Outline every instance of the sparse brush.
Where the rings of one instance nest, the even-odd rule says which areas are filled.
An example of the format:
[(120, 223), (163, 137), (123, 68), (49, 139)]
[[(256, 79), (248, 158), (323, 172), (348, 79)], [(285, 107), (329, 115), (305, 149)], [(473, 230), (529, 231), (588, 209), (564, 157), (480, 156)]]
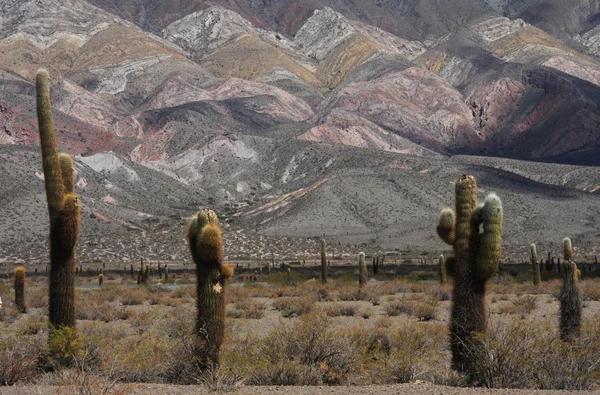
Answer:
[(453, 369), (473, 375), (474, 371), (472, 364), (473, 354), (478, 352), (479, 344), (478, 335), (488, 332), (487, 319), (487, 311), (485, 303), (486, 283), (497, 270), (500, 253), (502, 222), (502, 207), (500, 199), (494, 194), (490, 194), (482, 205), (477, 205), (477, 188), (474, 176), (463, 175), (455, 184), (456, 202), (456, 211), (446, 207), (441, 213), (437, 230), (438, 234), (444, 242), (453, 246), (454, 256), (446, 259), (446, 267), (449, 273), (454, 279), (450, 330), (451, 336), (452, 365)]
[(15, 268), (14, 273), (14, 278), (15, 300), (15, 304), (21, 313), (26, 313), (25, 298), (25, 268), (21, 266)]
[(571, 241), (568, 237), (563, 240), (564, 252), (564, 262), (562, 266), (563, 276), (563, 285), (560, 294), (560, 336), (563, 341), (570, 341), (579, 336), (582, 323), (582, 299), (578, 284), (576, 263), (573, 262), (573, 257)]

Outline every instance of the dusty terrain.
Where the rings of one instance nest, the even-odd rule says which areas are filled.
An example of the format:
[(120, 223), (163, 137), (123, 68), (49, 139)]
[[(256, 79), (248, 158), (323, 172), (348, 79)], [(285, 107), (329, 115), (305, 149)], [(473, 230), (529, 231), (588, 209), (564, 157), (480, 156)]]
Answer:
[[(77, 276), (77, 305), (78, 327), (85, 340), (86, 353), (78, 361), (84, 370), (73, 369), (45, 374), (28, 371), (39, 347), (43, 347), (47, 333), (45, 275), (28, 272), (27, 314), (19, 314), (12, 305), (10, 279), (2, 279), (0, 285), (5, 309), (0, 315), (0, 342), (3, 353), (3, 380), (19, 378), (16, 387), (2, 388), (1, 393), (12, 394), (110, 390), (114, 392), (188, 394), (218, 389), (229, 390), (236, 388), (239, 394), (272, 393), (407, 393), (452, 394), (497, 393), (563, 393), (557, 389), (598, 389), (598, 367), (594, 367), (600, 351), (596, 333), (600, 307), (596, 273), (584, 271), (581, 288), (584, 299), (584, 330), (577, 344), (564, 346), (558, 339), (558, 306), (559, 274), (542, 271), (544, 282), (541, 288), (532, 287), (528, 265), (508, 267), (491, 281), (487, 298), (491, 333), (486, 343), (495, 359), (490, 360), (491, 387), (504, 387), (496, 391), (464, 388), (464, 378), (452, 372), (449, 365), (448, 332), (451, 287), (438, 285), (436, 267), (406, 270), (392, 264), (373, 278), (361, 297), (356, 282), (356, 267), (332, 265), (330, 282), (324, 286), (317, 278), (319, 267), (292, 266), (292, 270), (259, 275), (258, 282), (242, 279), (250, 272), (242, 265), (227, 289), (227, 334), (223, 349), (222, 370), (212, 376), (193, 376), (189, 366), (187, 343), (193, 326), (195, 303), (192, 270), (170, 268), (168, 281), (153, 273), (148, 287), (136, 287), (126, 270), (106, 270), (107, 281), (98, 289), (95, 271)], [(202, 386), (180, 386), (181, 380)], [(554, 390), (534, 392), (539, 387)], [(260, 273), (255, 262), (252, 271)], [(296, 387), (277, 387), (284, 384)]]

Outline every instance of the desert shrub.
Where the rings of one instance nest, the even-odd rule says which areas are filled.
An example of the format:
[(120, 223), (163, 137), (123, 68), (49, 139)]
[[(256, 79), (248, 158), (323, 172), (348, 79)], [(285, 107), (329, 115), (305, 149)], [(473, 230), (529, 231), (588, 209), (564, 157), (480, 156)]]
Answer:
[(484, 386), (499, 388), (530, 388), (580, 390), (595, 388), (600, 378), (600, 346), (597, 322), (585, 329), (581, 338), (571, 343), (561, 342), (555, 329), (537, 322), (521, 322), (508, 324), (499, 324), (492, 329), (489, 335), (480, 337), (481, 348), (474, 356), (476, 363), (475, 379)]
[(355, 305), (336, 303), (328, 306), (324, 309), (326, 314), (330, 317), (347, 316), (354, 316), (358, 313), (358, 309)]
[(146, 300), (148, 293), (147, 289), (144, 287), (140, 287), (136, 288), (126, 288), (121, 291), (119, 297), (121, 303), (126, 306), (129, 305), (140, 305)]
[(21, 322), (16, 330), (16, 334), (20, 336), (25, 335), (34, 335), (40, 333), (45, 330), (48, 326), (48, 321), (46, 316), (35, 316), (30, 314)]
[(94, 320), (108, 322), (119, 320), (127, 320), (130, 316), (129, 310), (122, 306), (116, 306), (106, 303), (98, 303), (90, 301), (85, 302), (80, 304), (76, 312), (77, 319), (82, 320)]
[[(196, 291), (195, 287), (189, 286), (185, 287), (181, 287), (176, 289), (172, 291), (170, 297), (175, 299), (190, 298), (196, 298)], [(237, 287), (240, 288), (242, 287)]]
[(436, 319), (437, 311), (437, 305), (429, 303), (417, 303), (414, 307), (411, 315), (415, 317), (420, 321), (428, 321)]
[(400, 314), (404, 314), (413, 315), (414, 311), (412, 304), (407, 303), (407, 300), (401, 301), (394, 301), (384, 305), (384, 309), (387, 315), (392, 316), (399, 316)]
[(537, 306), (537, 297), (530, 295), (526, 295), (517, 297), (512, 301), (508, 304), (501, 306), (497, 310), (499, 314), (512, 314), (527, 315), (534, 311)]
[(43, 288), (38, 290), (32, 290), (28, 291), (27, 295), (27, 299), (29, 308), (47, 308), (48, 304), (48, 288)]
[(276, 310), (280, 311), (283, 317), (291, 317), (300, 316), (308, 313), (314, 310), (315, 301), (314, 298), (306, 297), (289, 297), (287, 298), (282, 298), (278, 299), (273, 302), (273, 306)]
[(317, 292), (317, 299), (320, 303), (321, 302), (331, 301), (331, 298), (327, 289), (319, 289)]
[(303, 317), (296, 323), (284, 323), (278, 327), (262, 339), (247, 339), (231, 349), (224, 357), (224, 363), (246, 378), (246, 384), (253, 385), (300, 385), (337, 384), (343, 383), (346, 379), (346, 375), (354, 368), (357, 361), (357, 353), (355, 348), (347, 337), (332, 330), (329, 326), (329, 322), (326, 316), (321, 314), (312, 314)]
[(227, 312), (227, 317), (238, 318), (255, 319), (259, 319), (263, 318), (265, 313), (266, 307), (265, 303), (260, 302), (248, 301), (239, 301), (234, 304), (234, 309)]
[(10, 336), (0, 340), (0, 386), (11, 386), (17, 384), (23, 384), (30, 383), (38, 373), (37, 368), (38, 358), (45, 345), (46, 340), (45, 336)]

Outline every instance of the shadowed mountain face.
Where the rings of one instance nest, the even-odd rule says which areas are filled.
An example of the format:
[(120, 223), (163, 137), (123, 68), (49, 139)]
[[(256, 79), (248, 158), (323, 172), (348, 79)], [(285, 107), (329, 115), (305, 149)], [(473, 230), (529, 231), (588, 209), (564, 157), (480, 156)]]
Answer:
[(92, 0), (91, 3), (151, 31), (158, 32), (173, 22), (190, 14), (216, 5), (233, 10), (258, 27), (279, 32), (290, 37), (296, 34), (315, 11), (328, 7), (352, 19), (376, 26), (397, 36), (412, 40), (423, 40), (441, 36), (453, 32), (459, 27), (478, 19), (493, 14), (493, 10), (482, 0), (413, 0), (405, 1), (383, 0), (373, 1), (351, 0), (306, 0), (302, 1), (288, 0), (263, 1), (245, 0), (212, 1), (202, 0), (151, 1), (147, 0)]
[[(223, 215), (227, 236), (238, 246), (230, 253), (258, 258), (270, 242), (290, 257), (293, 249), (310, 254), (314, 236), (325, 235), (348, 246), (367, 242), (375, 249), (392, 249), (407, 245), (439, 249), (432, 226), (439, 209), (452, 202), (450, 183), (462, 173), (475, 173), (482, 188), (507, 197), (507, 243), (517, 245), (525, 240), (549, 240), (558, 235), (574, 235), (582, 241), (596, 235), (594, 195), (600, 188), (600, 177), (594, 165), (600, 165), (600, 70), (595, 2), (554, 4), (573, 18), (551, 17), (541, 2), (501, 2), (468, 0), (364, 1), (313, 0), (301, 2), (231, 0), (224, 2), (195, 1), (27, 0), (3, 5), (0, 23), (0, 150), (5, 181), (0, 186), (5, 238), (0, 237), (0, 250), (12, 258), (44, 256), (45, 226), (32, 220), (43, 210), (41, 167), (36, 147), (38, 139), (33, 78), (40, 65), (49, 69), (53, 81), (51, 97), (59, 147), (77, 155), (78, 183), (84, 204), (83, 256), (102, 247), (102, 257), (134, 256), (148, 249), (157, 258), (186, 256), (185, 244), (179, 245), (176, 234), (183, 218), (200, 207), (213, 206)], [(32, 249), (24, 246), (30, 235), (35, 235)]]

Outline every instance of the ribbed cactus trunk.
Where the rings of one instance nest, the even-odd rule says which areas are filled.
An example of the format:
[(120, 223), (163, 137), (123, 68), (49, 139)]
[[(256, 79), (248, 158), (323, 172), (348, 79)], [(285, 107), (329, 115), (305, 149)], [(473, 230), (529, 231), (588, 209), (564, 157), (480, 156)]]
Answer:
[(15, 302), (15, 304), (18, 308), (19, 312), (24, 313), (26, 312), (25, 300), (25, 267), (20, 266), (15, 268), (14, 275)]
[[(221, 232), (216, 214), (211, 210), (205, 209), (193, 216), (188, 223), (187, 237), (191, 254), (196, 265), (197, 283), (197, 312), (196, 333), (197, 337), (196, 356), (202, 369), (213, 367), (219, 364), (220, 349), (224, 338), (225, 316), (225, 299), (224, 292), (225, 280), (233, 275), (233, 268), (229, 265), (223, 263), (223, 246)], [(165, 277), (168, 275), (165, 266)]]
[(530, 246), (531, 258), (532, 267), (534, 276), (533, 277), (533, 282), (535, 286), (539, 286), (541, 283), (541, 279), (540, 262), (538, 261), (536, 245), (535, 244), (531, 244)]
[(326, 283), (328, 279), (327, 265), (326, 254), (326, 242), (323, 238), (321, 241), (321, 252), (320, 250), (321, 258), (321, 271), (322, 283)]
[(364, 252), (360, 252), (359, 255), (359, 287), (363, 289), (366, 285), (368, 281), (368, 272)]
[(447, 276), (446, 263), (445, 259), (443, 255), (440, 255), (439, 260), (440, 281), (441, 286), (442, 285), (446, 285), (448, 283)]
[[(452, 367), (456, 370), (469, 373), (472, 379), (475, 372), (473, 362), (481, 348), (477, 334), (488, 332), (485, 298), (486, 283), (497, 270), (500, 252), (502, 221), (502, 209), (500, 200), (494, 193), (487, 197), (484, 204), (477, 206), (475, 177), (464, 175), (455, 183), (456, 201), (456, 212), (448, 207), (442, 211), (437, 231), (444, 242), (453, 246), (454, 256), (446, 259), (447, 272), (454, 277), (450, 330), (450, 342), (452, 354)], [(482, 225), (483, 232), (479, 232)]]
[(36, 76), (37, 108), (45, 184), (50, 222), (50, 253), (49, 320), (52, 328), (75, 327), (75, 246), (79, 235), (80, 213), (80, 206), (78, 198), (74, 193), (74, 185), (75, 177), (73, 160), (70, 155), (62, 153), (58, 155), (55, 138), (49, 91), (50, 86), (48, 71), (41, 69)]
[(571, 341), (580, 335), (582, 320), (582, 297), (578, 286), (577, 269), (576, 265), (573, 261), (573, 257), (571, 241), (568, 237), (563, 240), (564, 252), (563, 275), (563, 284), (560, 294), (560, 336), (562, 341)]

